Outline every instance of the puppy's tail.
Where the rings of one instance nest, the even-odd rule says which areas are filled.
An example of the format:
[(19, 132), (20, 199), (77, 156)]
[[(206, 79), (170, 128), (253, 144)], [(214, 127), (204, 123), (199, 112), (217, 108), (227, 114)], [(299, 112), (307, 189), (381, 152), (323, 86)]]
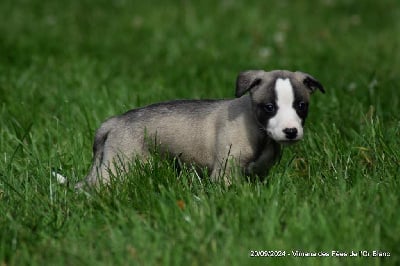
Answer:
[(62, 184), (63, 185), (67, 183), (68, 181), (67, 177), (64, 176), (57, 172), (53, 170), (54, 171), (51, 171), (52, 178), (53, 176), (56, 180), (58, 184)]
[[(82, 187), (88, 183), (95, 183), (97, 179), (97, 171), (99, 166), (100, 168), (103, 162), (105, 144), (107, 140), (108, 136), (110, 132), (114, 126), (115, 122), (113, 117), (102, 124), (102, 126), (96, 131), (95, 138), (93, 145), (93, 159), (91, 168), (89, 173), (84, 180), (78, 183), (75, 187), (77, 189)], [(51, 171), (51, 175), (56, 179), (57, 183), (64, 185), (68, 182), (68, 178), (62, 175), (58, 171)]]

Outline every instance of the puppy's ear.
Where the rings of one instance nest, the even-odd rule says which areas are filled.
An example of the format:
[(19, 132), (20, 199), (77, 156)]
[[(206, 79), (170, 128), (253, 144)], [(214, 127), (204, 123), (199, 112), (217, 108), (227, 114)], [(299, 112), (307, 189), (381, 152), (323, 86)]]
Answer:
[(237, 98), (240, 97), (253, 88), (256, 87), (261, 84), (263, 74), (266, 73), (262, 70), (248, 70), (250, 71), (246, 71), (239, 73), (239, 74), (236, 81), (236, 91), (235, 95)]
[(325, 91), (321, 83), (309, 74), (297, 71), (296, 74), (301, 77), (300, 78), (301, 82), (311, 91), (312, 94), (316, 89), (318, 89), (323, 93), (325, 93)]

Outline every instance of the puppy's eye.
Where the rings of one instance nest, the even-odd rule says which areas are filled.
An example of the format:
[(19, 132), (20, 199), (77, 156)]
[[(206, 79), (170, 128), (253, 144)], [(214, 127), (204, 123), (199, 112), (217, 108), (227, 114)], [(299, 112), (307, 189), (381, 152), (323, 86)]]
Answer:
[(264, 104), (263, 107), (266, 112), (271, 113), (275, 111), (275, 105), (272, 103), (266, 103), (268, 104)]
[(304, 102), (303, 101), (299, 101), (297, 104), (297, 108), (299, 111), (303, 111), (307, 108), (307, 104)]

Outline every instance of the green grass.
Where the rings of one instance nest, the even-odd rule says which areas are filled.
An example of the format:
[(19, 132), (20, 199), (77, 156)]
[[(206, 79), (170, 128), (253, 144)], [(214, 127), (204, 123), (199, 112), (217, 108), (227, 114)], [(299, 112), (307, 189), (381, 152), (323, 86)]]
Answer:
[[(326, 1), (188, 1), (149, 1), (139, 4), (134, 1), (65, 1), (5, 0), (0, 2), (0, 158), (0, 265), (263, 265), (268, 264), (293, 265), (298, 263), (316, 265), (400, 265), (400, 189), (399, 185), (400, 161), (399, 71), (400, 67), (400, 4), (397, 0), (367, 1), (338, 0)], [(258, 68), (300, 70), (311, 73), (325, 85), (327, 93), (313, 95), (304, 141), (286, 149), (280, 163), (273, 168), (265, 183), (237, 181), (229, 188), (197, 178), (190, 168), (178, 176), (170, 164), (156, 159), (146, 165), (136, 165), (125, 179), (113, 183), (110, 189), (88, 194), (76, 193), (72, 186), (84, 177), (90, 167), (93, 133), (104, 119), (132, 108), (160, 101), (179, 98), (233, 98), (235, 77), (239, 71)], [(250, 250), (271, 250), (316, 252), (376, 250), (390, 252), (390, 258), (296, 258), (292, 256), (281, 258), (249, 258)], [(67, 186), (57, 185), (51, 174), (53, 168), (70, 178)]]

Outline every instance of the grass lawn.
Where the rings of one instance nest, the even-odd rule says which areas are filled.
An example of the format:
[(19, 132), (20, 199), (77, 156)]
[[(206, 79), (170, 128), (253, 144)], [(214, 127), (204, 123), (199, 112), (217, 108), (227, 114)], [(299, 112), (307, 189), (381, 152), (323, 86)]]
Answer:
[[(0, 4), (0, 192), (0, 265), (341, 265), (400, 265), (400, 78), (400, 4), (399, 0), (241, 1), (164, 1), (86, 0), (76, 1), (2, 0)], [(325, 86), (327, 94), (313, 94), (303, 142), (285, 148), (281, 162), (272, 169), (266, 181), (249, 183), (239, 179), (230, 187), (200, 179), (188, 168), (178, 175), (171, 164), (156, 158), (149, 164), (136, 165), (125, 179), (113, 183), (110, 189), (87, 193), (75, 193), (73, 185), (85, 176), (90, 166), (94, 130), (108, 117), (139, 106), (172, 99), (233, 98), (236, 75), (246, 69), (279, 69), (300, 70), (312, 74)], [(54, 169), (70, 179), (67, 185), (59, 185), (50, 173)], [(330, 256), (306, 258), (293, 256), (296, 251)], [(269, 253), (264, 251), (278, 251), (282, 257), (250, 257)], [(337, 257), (333, 251), (355, 253), (358, 257)], [(384, 252), (391, 257), (373, 257), (373, 251)]]

